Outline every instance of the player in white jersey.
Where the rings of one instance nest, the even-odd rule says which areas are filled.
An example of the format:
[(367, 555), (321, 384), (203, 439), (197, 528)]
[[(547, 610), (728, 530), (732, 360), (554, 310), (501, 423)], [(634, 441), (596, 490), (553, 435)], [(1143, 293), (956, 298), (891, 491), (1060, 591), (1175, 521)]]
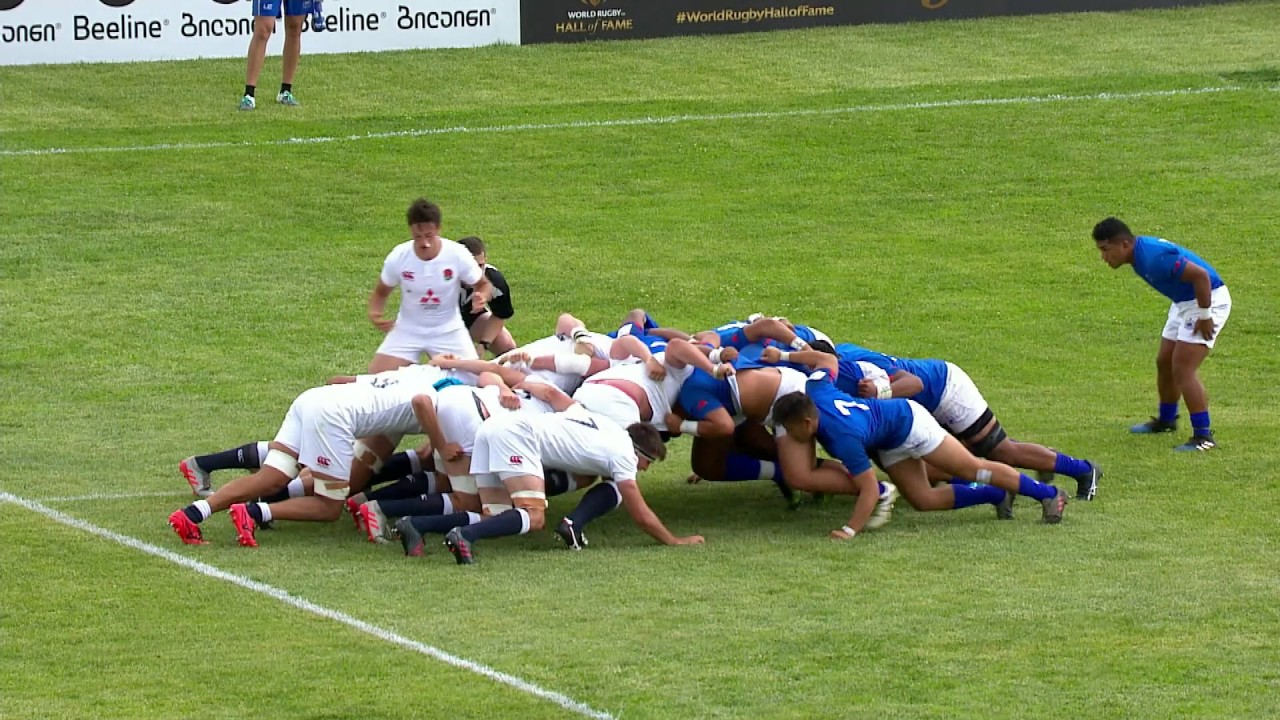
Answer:
[[(417, 497), (384, 500), (373, 496), (352, 511), (359, 514), (357, 527), (363, 528), (371, 542), (386, 542), (392, 539), (389, 517), (422, 516), (449, 516), (459, 513), (480, 513), (481, 507), (474, 477), (470, 473), (470, 462), (475, 436), (482, 424), (490, 418), (516, 411), (535, 413), (551, 410), (545, 404), (513, 392), (497, 374), (483, 372), (479, 388), (463, 385), (444, 388), (437, 394), (435, 401), (436, 419), (439, 429), (439, 443), (433, 442), (434, 465), (438, 470), (435, 491)], [(520, 376), (518, 372), (503, 368), (504, 372)]]
[[(255, 525), (273, 520), (333, 520), (340, 516), (342, 504), (351, 486), (353, 463), (371, 464), (377, 460), (360, 438), (383, 436), (393, 448), (403, 434), (435, 428), (433, 397), (441, 381), (442, 371), (429, 365), (367, 376), (355, 382), (315, 387), (299, 395), (291, 405), (260, 469), (254, 474), (233, 480), (213, 494), (169, 515), (169, 523), (185, 544), (204, 544), (199, 524), (216, 512), (229, 509), (242, 546), (256, 546)], [(292, 498), (268, 507), (265, 503), (244, 504), (248, 500), (276, 492), (298, 476), (313, 483), (314, 496)]]
[(553, 414), (533, 417), (516, 413), (494, 419), (483, 425), (476, 439), (471, 469), (490, 517), (478, 523), (451, 530), (444, 542), (460, 565), (474, 562), (472, 544), (479, 539), (522, 534), (544, 527), (546, 506), (545, 468), (552, 467), (575, 473), (602, 476), (614, 488), (636, 523), (654, 538), (667, 545), (702, 543), (701, 536), (677, 537), (671, 534), (644, 501), (635, 478), (654, 461), (665, 457), (666, 450), (656, 429), (639, 423), (623, 429), (602, 416), (595, 415), (549, 384), (528, 385), (529, 391), (559, 410)]
[[(671, 340), (665, 351), (652, 356), (652, 363), (625, 363), (603, 370), (588, 377), (573, 394), (573, 399), (585, 406), (590, 411), (607, 417), (623, 428), (636, 423), (649, 424), (660, 430), (666, 430), (666, 416), (671, 413), (680, 389), (696, 368), (713, 375), (717, 370), (704, 354), (687, 341)], [(660, 366), (662, 373), (655, 373), (652, 365)]]
[[(377, 372), (418, 362), (421, 355), (453, 354), (462, 357), (478, 357), (459, 308), (459, 298), (464, 285), (472, 288), (472, 310), (479, 313), (491, 299), (492, 286), (470, 252), (462, 245), (440, 237), (441, 212), (436, 205), (424, 199), (418, 199), (409, 207), (407, 218), (413, 239), (397, 246), (386, 257), (382, 271), (368, 302), (369, 320), (387, 334), (370, 364), (369, 372)], [(383, 318), (388, 297), (397, 286), (401, 289), (400, 307), (395, 321)]]

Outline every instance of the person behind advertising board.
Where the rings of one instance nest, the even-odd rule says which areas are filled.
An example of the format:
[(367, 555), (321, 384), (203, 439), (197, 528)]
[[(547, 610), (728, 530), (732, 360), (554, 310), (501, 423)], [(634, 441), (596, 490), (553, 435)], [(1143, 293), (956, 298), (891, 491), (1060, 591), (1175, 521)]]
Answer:
[(292, 85), (299, 61), (301, 50), (301, 37), (305, 17), (309, 14), (320, 15), (320, 0), (253, 0), (252, 14), (254, 31), (248, 49), (245, 88), (239, 107), (243, 111), (252, 111), (256, 108), (255, 91), (264, 62), (268, 43), (276, 28), (276, 21), (283, 13), (285, 24), (285, 37), (283, 53), (281, 86), (276, 98), (277, 102), (286, 106), (299, 106), (299, 102), (292, 93)]
[(1103, 260), (1114, 269), (1130, 263), (1138, 275), (1171, 301), (1156, 361), (1159, 414), (1147, 422), (1134, 425), (1130, 432), (1142, 434), (1172, 432), (1176, 430), (1178, 400), (1185, 399), (1194, 434), (1175, 451), (1207, 451), (1217, 446), (1210, 426), (1207, 394), (1197, 371), (1211, 350), (1230, 313), (1231, 297), (1226, 285), (1215, 269), (1197, 255), (1182, 247), (1153, 236), (1135, 236), (1121, 219), (1110, 217), (1094, 226), (1092, 235)]

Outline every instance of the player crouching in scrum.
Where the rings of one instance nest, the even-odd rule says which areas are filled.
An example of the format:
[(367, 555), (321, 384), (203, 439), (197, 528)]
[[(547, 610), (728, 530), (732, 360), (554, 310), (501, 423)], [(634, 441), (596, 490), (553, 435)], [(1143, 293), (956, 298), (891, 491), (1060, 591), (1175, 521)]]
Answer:
[(482, 522), (451, 530), (444, 542), (459, 564), (474, 563), (473, 543), (481, 539), (523, 534), (544, 528), (547, 503), (544, 466), (606, 478), (637, 525), (664, 545), (702, 544), (702, 536), (675, 537), (646, 504), (635, 480), (638, 472), (648, 468), (651, 462), (665, 458), (666, 450), (656, 429), (639, 423), (623, 429), (604, 417), (592, 413), (550, 384), (526, 384), (523, 388), (558, 411), (552, 414), (532, 417), (518, 413), (490, 419), (481, 428), (476, 438), (471, 470), (477, 481), (482, 503), (490, 516)]

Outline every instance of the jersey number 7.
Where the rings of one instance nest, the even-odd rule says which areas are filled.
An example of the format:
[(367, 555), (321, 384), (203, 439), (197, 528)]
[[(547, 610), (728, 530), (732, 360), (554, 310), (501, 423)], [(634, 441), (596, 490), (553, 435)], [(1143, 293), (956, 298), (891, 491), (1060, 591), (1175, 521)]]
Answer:
[(853, 407), (863, 411), (869, 411), (869, 406), (863, 403), (855, 401), (847, 401), (838, 399), (833, 401), (834, 406), (842, 415), (847, 416), (851, 415), (849, 408)]

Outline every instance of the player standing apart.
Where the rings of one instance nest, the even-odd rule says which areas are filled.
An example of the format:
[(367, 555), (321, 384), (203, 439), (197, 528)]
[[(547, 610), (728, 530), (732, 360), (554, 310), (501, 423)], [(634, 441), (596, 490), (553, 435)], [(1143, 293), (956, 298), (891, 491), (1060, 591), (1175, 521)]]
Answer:
[(245, 92), (238, 108), (246, 112), (256, 108), (255, 91), (264, 62), (268, 43), (275, 30), (277, 19), (283, 14), (285, 22), (285, 40), (283, 53), (281, 89), (276, 99), (281, 105), (292, 106), (301, 105), (292, 93), (292, 83), (298, 66), (301, 49), (301, 37), (305, 16), (319, 10), (320, 0), (253, 0), (254, 31), (248, 49)]
[[(375, 373), (418, 362), (423, 351), (431, 355), (449, 354), (464, 358), (477, 358), (476, 351), (460, 312), (459, 301), (463, 286), (472, 287), (471, 304), (472, 313), (482, 311), (490, 301), (493, 287), (470, 252), (460, 244), (440, 237), (441, 213), (439, 206), (420, 197), (412, 203), (407, 212), (407, 221), (414, 239), (396, 246), (386, 257), (382, 271), (368, 302), (368, 317), (374, 325), (387, 334), (370, 364), (368, 372)], [(395, 321), (383, 318), (388, 297), (396, 286), (401, 289), (400, 307)]]
[(1103, 258), (1113, 269), (1130, 263), (1138, 275), (1172, 301), (1164, 328), (1156, 361), (1159, 413), (1149, 421), (1132, 426), (1131, 432), (1144, 434), (1176, 431), (1178, 398), (1185, 400), (1194, 432), (1188, 441), (1174, 448), (1178, 451), (1207, 451), (1217, 446), (1210, 425), (1207, 394), (1197, 371), (1211, 350), (1231, 311), (1231, 298), (1227, 287), (1215, 269), (1197, 255), (1184, 248), (1153, 236), (1134, 236), (1125, 223), (1112, 216), (1098, 223), (1091, 233)]

